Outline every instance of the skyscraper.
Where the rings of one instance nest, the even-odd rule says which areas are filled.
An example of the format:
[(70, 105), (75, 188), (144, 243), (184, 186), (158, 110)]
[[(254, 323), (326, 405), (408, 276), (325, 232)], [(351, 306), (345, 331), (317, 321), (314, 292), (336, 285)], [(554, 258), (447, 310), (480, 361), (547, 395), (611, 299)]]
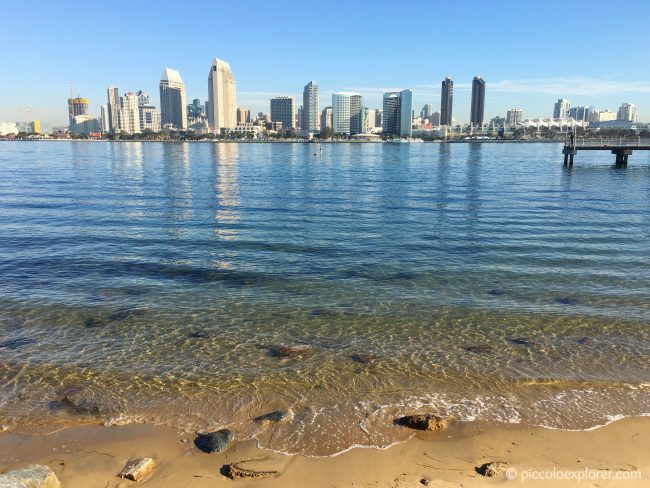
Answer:
[(315, 81), (311, 81), (304, 87), (303, 94), (303, 120), (301, 120), (301, 128), (306, 131), (313, 132), (318, 132), (320, 128), (319, 117), (319, 91), (318, 86)]
[(109, 132), (110, 130), (109, 115), (108, 106), (107, 104), (103, 104), (100, 108), (100, 128), (102, 132)]
[(215, 58), (212, 63), (208, 79), (208, 121), (210, 129), (213, 133), (218, 134), (224, 129), (234, 129), (236, 126), (236, 112), (237, 108), (236, 95), (236, 83), (232, 72), (229, 63)]
[(165, 68), (162, 74), (160, 82), (160, 96), (161, 122), (163, 126), (170, 124), (176, 129), (181, 130), (187, 129), (187, 115), (185, 87), (178, 71), (170, 68)]
[(332, 94), (332, 126), (334, 133), (352, 135), (361, 133), (362, 129), (362, 112), (363, 102), (361, 94), (346, 92), (341, 92)]
[(399, 92), (388, 92), (383, 95), (383, 115), (382, 132), (387, 135), (403, 136), (410, 137), (412, 134), (412, 94), (411, 90), (404, 90)]
[(446, 77), (442, 82), (441, 99), (441, 119), (440, 124), (444, 126), (450, 126), (452, 123), (453, 99), (453, 81), (450, 77)]
[(89, 104), (89, 100), (85, 98), (68, 98), (69, 116), (71, 120), (74, 116), (81, 115), (87, 115), (88, 106)]
[(249, 123), (251, 122), (250, 109), (248, 108), (242, 107), (238, 107), (237, 110), (237, 123), (240, 124)]
[(135, 93), (138, 97), (138, 101), (139, 105), (150, 105), (151, 103), (149, 94), (141, 90)]
[(107, 107), (108, 105), (108, 131), (114, 133), (119, 131), (120, 122), (119, 121), (119, 111), (121, 103), (118, 88), (111, 85), (107, 90), (108, 100)]
[(471, 114), (470, 119), (471, 126), (482, 126), (484, 119), (485, 89), (487, 83), (479, 76), (474, 76), (472, 83)]
[(617, 115), (617, 121), (624, 121), (637, 122), (637, 110), (635, 105), (630, 103), (623, 103), (618, 110)]
[(554, 106), (553, 119), (564, 119), (568, 118), (570, 107), (570, 101), (563, 99), (558, 99)]
[(323, 109), (321, 113), (320, 120), (320, 129), (321, 131), (326, 128), (332, 128), (332, 108), (333, 107), (329, 106)]
[(138, 96), (132, 92), (128, 92), (123, 96), (121, 98), (119, 111), (119, 131), (124, 131), (131, 134), (141, 133), (140, 124), (140, 118)]
[(291, 129), (295, 128), (296, 108), (296, 102), (294, 97), (290, 96), (281, 96), (270, 99), (271, 122), (281, 122), (282, 126), (282, 129)]
[(521, 123), (523, 113), (522, 109), (516, 108), (512, 108), (507, 111), (506, 118), (506, 125), (511, 126), (517, 125)]
[(421, 118), (425, 119), (429, 119), (431, 115), (433, 112), (432, 105), (427, 103), (428, 104), (425, 104), (421, 110), (420, 115)]

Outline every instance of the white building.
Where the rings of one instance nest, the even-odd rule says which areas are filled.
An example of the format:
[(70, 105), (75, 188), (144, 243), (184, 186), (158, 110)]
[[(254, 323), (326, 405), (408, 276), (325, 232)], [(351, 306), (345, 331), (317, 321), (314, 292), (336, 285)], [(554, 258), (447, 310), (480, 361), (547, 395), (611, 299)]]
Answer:
[(213, 133), (220, 134), (222, 129), (234, 129), (237, 123), (236, 118), (237, 105), (236, 98), (236, 83), (232, 72), (229, 63), (215, 58), (211, 66), (208, 81), (208, 98), (207, 113), (209, 126)]
[(16, 123), (12, 122), (0, 122), (0, 135), (17, 134), (18, 134), (19, 131)]
[(302, 119), (300, 122), (301, 129), (308, 132), (319, 132), (320, 128), (319, 105), (319, 88), (315, 81), (311, 81), (304, 87), (303, 94), (303, 104)]
[(140, 128), (142, 132), (146, 129), (150, 130), (154, 132), (161, 132), (161, 113), (157, 110), (155, 106), (150, 104), (140, 104), (138, 108), (139, 108), (139, 112)]
[(70, 124), (70, 132), (73, 134), (88, 134), (92, 132), (100, 132), (101, 129), (100, 124), (100, 120), (96, 118), (89, 115), (77, 115), (72, 117)]
[(521, 124), (523, 113), (522, 109), (516, 108), (512, 108), (507, 111), (505, 124), (509, 126), (512, 126)]
[(637, 122), (637, 110), (635, 105), (630, 103), (623, 103), (618, 110), (616, 120), (620, 121), (624, 121)]
[(132, 134), (136, 134), (141, 132), (140, 125), (140, 118), (138, 100), (138, 96), (132, 92), (128, 92), (123, 96), (121, 98), (121, 102), (119, 112), (119, 130)]
[(120, 128), (119, 114), (121, 103), (118, 87), (110, 86), (107, 90), (108, 100), (108, 131), (119, 132)]
[(159, 86), (160, 90), (161, 124), (166, 125), (171, 124), (176, 130), (183, 130), (187, 129), (187, 116), (186, 95), (185, 86), (178, 71), (170, 68), (165, 68), (162, 74)]
[(569, 114), (570, 106), (570, 102), (565, 99), (558, 99), (554, 106), (553, 119), (564, 119), (568, 118)]
[(109, 113), (109, 109), (107, 104), (105, 104), (100, 106), (100, 128), (102, 132), (109, 132), (110, 130)]
[(320, 126), (321, 130), (325, 129), (326, 128), (332, 128), (332, 107), (327, 107), (322, 110), (320, 118)]
[(346, 134), (348, 135), (361, 133), (362, 129), (362, 97), (360, 94), (348, 92), (341, 92), (332, 94), (332, 126), (334, 134)]
[(589, 121), (594, 123), (603, 122), (614, 121), (617, 117), (617, 113), (609, 110), (592, 110), (589, 115)]

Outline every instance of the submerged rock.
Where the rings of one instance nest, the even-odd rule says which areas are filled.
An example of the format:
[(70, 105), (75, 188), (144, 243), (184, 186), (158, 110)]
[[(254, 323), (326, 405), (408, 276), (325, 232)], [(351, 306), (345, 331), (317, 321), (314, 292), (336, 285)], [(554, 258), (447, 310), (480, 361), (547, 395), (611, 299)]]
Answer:
[(353, 361), (362, 364), (368, 364), (372, 362), (376, 359), (376, 356), (375, 356), (371, 354), (366, 354), (361, 353), (357, 354), (352, 354), (350, 357)]
[(560, 297), (555, 299), (555, 302), (560, 304), (567, 305), (576, 305), (579, 303), (578, 300), (570, 297)]
[(261, 415), (255, 418), (254, 417), (254, 421), (259, 422), (275, 422), (283, 420), (286, 416), (286, 413), (279, 411), (275, 411), (265, 414)]
[(576, 339), (576, 343), (580, 345), (591, 345), (593, 344), (593, 340), (589, 337), (584, 336)]
[(478, 354), (489, 354), (493, 352), (493, 348), (490, 346), (486, 344), (481, 344), (477, 345), (463, 346), (463, 349), (469, 352), (475, 353)]
[(207, 339), (211, 337), (211, 333), (205, 330), (193, 330), (188, 333), (188, 337), (194, 339)]
[(451, 417), (442, 417), (432, 414), (426, 414), (424, 415), (411, 415), (402, 417), (395, 420), (395, 423), (412, 429), (428, 431), (438, 431), (447, 428), (451, 420)]
[(82, 389), (78, 388), (69, 388), (64, 394), (59, 403), (63, 406), (71, 408), (78, 413), (94, 415), (99, 415), (103, 413), (103, 410), (98, 402)]
[(269, 347), (269, 354), (273, 357), (285, 358), (290, 359), (301, 359), (306, 358), (314, 354), (314, 350), (312, 346), (304, 344), (298, 344), (294, 345), (273, 346)]
[(61, 484), (52, 469), (45, 465), (30, 465), (25, 468), (16, 470), (0, 475), (0, 487), (7, 488), (60, 488)]
[(500, 461), (496, 461), (492, 462), (489, 462), (475, 468), (476, 472), (484, 476), (490, 477), (494, 477), (499, 475), (505, 472), (509, 467), (508, 463)]
[(107, 325), (107, 323), (105, 319), (97, 317), (90, 317), (84, 320), (84, 326), (87, 328), (98, 328)]
[(506, 295), (506, 292), (504, 290), (498, 289), (492, 289), (487, 293), (493, 296), (502, 296)]
[(535, 343), (524, 338), (519, 337), (515, 337), (513, 338), (507, 338), (506, 340), (510, 343), (514, 345), (529, 346), (535, 345), (533, 344)]
[(144, 315), (144, 310), (138, 309), (125, 309), (114, 312), (107, 316), (107, 319), (111, 321), (120, 321), (124, 320), (128, 318), (140, 316)]
[(36, 342), (35, 339), (24, 337), (19, 337), (14, 339), (8, 340), (0, 343), (0, 348), (3, 348), (11, 350), (16, 350), (17, 348), (25, 346)]
[(227, 448), (234, 438), (234, 433), (227, 429), (222, 429), (218, 431), (204, 434), (198, 434), (194, 442), (195, 446), (202, 451), (207, 453), (222, 452)]
[(118, 475), (119, 477), (135, 481), (139, 481), (153, 471), (156, 467), (156, 465), (152, 458), (141, 458), (139, 459), (129, 460), (122, 469)]
[(276, 476), (280, 473), (274, 470), (266, 471), (249, 469), (241, 467), (243, 464), (258, 461), (264, 461), (268, 458), (258, 458), (256, 459), (245, 460), (225, 465), (221, 468), (221, 473), (225, 476), (231, 479), (252, 478), (263, 478)]

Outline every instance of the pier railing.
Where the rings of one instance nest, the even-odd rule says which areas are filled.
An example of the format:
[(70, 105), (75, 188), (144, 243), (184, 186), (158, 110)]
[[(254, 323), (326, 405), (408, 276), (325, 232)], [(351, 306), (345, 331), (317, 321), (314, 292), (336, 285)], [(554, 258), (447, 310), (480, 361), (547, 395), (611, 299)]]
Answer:
[(605, 148), (609, 147), (636, 148), (644, 146), (650, 146), (650, 139), (643, 139), (639, 137), (632, 139), (623, 137), (615, 138), (578, 138), (572, 139), (568, 137), (565, 142), (565, 146), (570, 147), (588, 147), (586, 148), (597, 147)]

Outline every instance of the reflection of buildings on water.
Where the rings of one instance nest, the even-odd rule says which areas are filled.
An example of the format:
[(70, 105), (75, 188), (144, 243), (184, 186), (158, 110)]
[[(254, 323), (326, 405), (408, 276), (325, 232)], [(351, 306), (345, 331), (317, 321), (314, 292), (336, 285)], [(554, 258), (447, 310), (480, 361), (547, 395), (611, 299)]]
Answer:
[(233, 241), (237, 239), (238, 233), (236, 226), (240, 219), (239, 211), (240, 201), (238, 174), (239, 148), (237, 144), (227, 144), (213, 144), (213, 158), (216, 169), (216, 179), (215, 183), (216, 201), (215, 221), (216, 225), (214, 230), (215, 236), (222, 240)]
[[(181, 222), (192, 220), (195, 216), (193, 204), (192, 182), (190, 158), (190, 143), (175, 143), (173, 144), (163, 144), (163, 160), (165, 184), (165, 195), (169, 201), (169, 206), (173, 220)], [(174, 231), (183, 234), (190, 232), (190, 230), (180, 227)]]

